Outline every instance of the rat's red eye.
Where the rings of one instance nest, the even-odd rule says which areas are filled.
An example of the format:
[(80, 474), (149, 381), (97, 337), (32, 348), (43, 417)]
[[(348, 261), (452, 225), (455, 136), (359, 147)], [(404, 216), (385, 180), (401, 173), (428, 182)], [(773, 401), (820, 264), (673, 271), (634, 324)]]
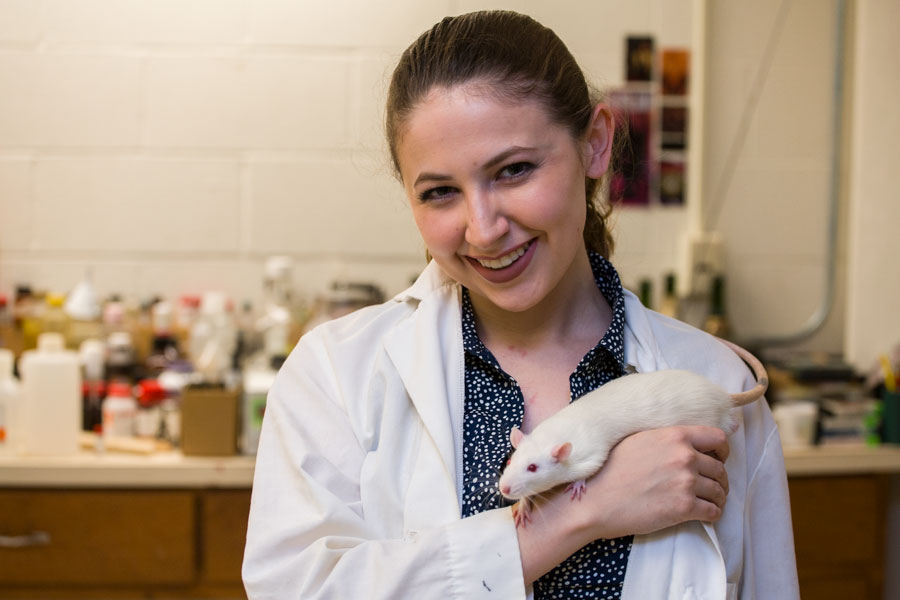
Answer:
[(528, 465), (527, 469), (529, 472), (533, 472), (537, 471), (538, 468), (536, 464), (532, 463)]

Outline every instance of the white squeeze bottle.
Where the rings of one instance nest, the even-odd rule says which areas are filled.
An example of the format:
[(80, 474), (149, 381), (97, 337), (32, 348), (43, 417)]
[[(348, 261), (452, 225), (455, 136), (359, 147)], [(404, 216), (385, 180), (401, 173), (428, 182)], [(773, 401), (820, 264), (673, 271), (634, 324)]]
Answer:
[(0, 455), (18, 453), (20, 437), (20, 407), (21, 393), (19, 384), (13, 375), (14, 354), (9, 350), (4, 348), (0, 348)]
[(44, 333), (39, 336), (37, 349), (24, 352), (20, 358), (19, 369), (22, 379), (23, 400), (22, 404), (23, 420), (22, 440), (24, 453), (29, 455), (48, 456), (72, 455), (77, 453), (79, 448), (79, 433), (81, 429), (81, 402), (82, 381), (78, 353), (66, 349), (63, 335), (59, 333)]

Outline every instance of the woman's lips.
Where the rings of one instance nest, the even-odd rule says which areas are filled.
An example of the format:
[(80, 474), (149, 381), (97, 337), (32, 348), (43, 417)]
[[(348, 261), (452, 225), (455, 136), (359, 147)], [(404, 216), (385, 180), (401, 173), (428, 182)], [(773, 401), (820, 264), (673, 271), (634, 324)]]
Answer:
[(514, 279), (520, 275), (528, 266), (535, 253), (537, 244), (537, 240), (531, 240), (527, 245), (523, 253), (510, 264), (504, 267), (498, 268), (492, 268), (484, 265), (478, 260), (471, 257), (466, 257), (474, 269), (486, 280), (492, 283), (505, 283)]

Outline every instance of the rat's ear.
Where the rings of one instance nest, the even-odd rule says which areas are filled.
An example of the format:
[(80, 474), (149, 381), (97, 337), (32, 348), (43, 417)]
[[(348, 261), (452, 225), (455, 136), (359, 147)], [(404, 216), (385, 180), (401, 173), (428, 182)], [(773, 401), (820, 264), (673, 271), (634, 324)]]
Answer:
[(551, 451), (551, 455), (557, 462), (561, 462), (570, 456), (572, 448), (572, 444), (569, 442), (565, 442), (554, 447)]
[(510, 431), (510, 441), (513, 448), (517, 448), (519, 443), (524, 436), (523, 432), (517, 427), (513, 427)]

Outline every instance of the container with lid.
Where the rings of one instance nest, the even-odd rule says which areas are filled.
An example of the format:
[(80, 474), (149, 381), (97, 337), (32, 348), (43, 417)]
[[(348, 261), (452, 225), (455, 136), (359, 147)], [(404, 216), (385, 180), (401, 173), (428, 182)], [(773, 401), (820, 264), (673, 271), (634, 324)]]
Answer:
[(102, 437), (106, 440), (113, 438), (130, 438), (135, 436), (138, 407), (137, 401), (133, 397), (130, 384), (122, 382), (113, 382), (109, 384), (107, 397), (102, 404)]
[(63, 334), (51, 332), (39, 335), (37, 349), (24, 352), (20, 359), (19, 368), (22, 379), (23, 400), (22, 405), (22, 442), (24, 453), (31, 455), (52, 456), (77, 454), (79, 446), (79, 434), (82, 422), (82, 379), (78, 353), (65, 349)]

